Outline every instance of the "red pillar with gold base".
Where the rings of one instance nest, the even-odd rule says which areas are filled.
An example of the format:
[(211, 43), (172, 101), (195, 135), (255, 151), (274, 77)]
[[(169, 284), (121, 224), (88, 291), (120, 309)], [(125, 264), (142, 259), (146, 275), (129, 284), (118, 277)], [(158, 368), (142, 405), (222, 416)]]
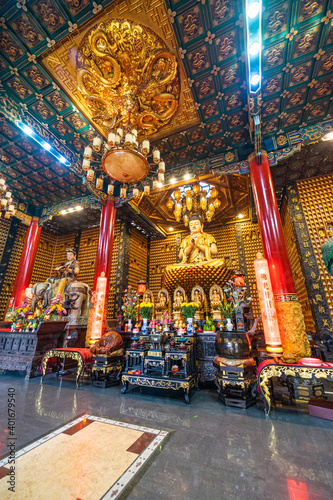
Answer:
[(27, 232), (21, 256), (15, 281), (13, 289), (11, 302), (13, 307), (19, 307), (22, 301), (26, 288), (29, 286), (31, 278), (41, 232), (42, 227), (38, 225), (39, 218), (34, 217)]
[(112, 259), (116, 210), (114, 206), (114, 198), (110, 196), (107, 200), (106, 204), (102, 209), (100, 224), (100, 228), (98, 246), (95, 265), (95, 271), (93, 291), (95, 297), (97, 288), (97, 280), (101, 275), (106, 278), (105, 293), (105, 302), (104, 300), (105, 307), (107, 307), (109, 284)]
[(266, 151), (262, 151), (261, 164), (257, 163), (256, 153), (251, 154), (248, 159), (250, 167), (251, 182), (264, 251), (267, 259), (269, 268), (282, 345), (285, 359), (297, 359), (311, 355), (311, 351), (305, 328), (303, 315), (296, 291), (289, 260), (282, 226)]

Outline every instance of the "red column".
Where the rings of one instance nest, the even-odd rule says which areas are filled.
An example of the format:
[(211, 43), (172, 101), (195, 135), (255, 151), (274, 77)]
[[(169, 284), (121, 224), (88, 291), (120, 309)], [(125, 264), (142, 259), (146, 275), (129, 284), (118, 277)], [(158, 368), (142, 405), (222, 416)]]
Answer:
[(262, 164), (257, 164), (255, 153), (249, 157), (251, 181), (257, 214), (265, 255), (268, 262), (272, 286), (273, 294), (296, 294), (296, 291), (289, 260), (280, 217), (269, 165), (266, 151), (262, 151)]
[(283, 350), (285, 358), (291, 360), (312, 355), (307, 337), (301, 306), (298, 299), (292, 274), (275, 194), (266, 150), (262, 152), (261, 163), (257, 164), (256, 153), (251, 154), (248, 159), (250, 167), (250, 173), (253, 192), (263, 246), (269, 269)]
[(108, 198), (105, 206), (103, 206), (101, 215), (98, 247), (97, 252), (95, 266), (95, 274), (93, 291), (96, 291), (97, 279), (103, 271), (107, 279), (106, 295), (105, 300), (105, 304), (107, 304), (112, 256), (116, 210), (114, 206), (114, 197)]
[(23, 299), (24, 293), (30, 282), (38, 246), (42, 227), (38, 225), (38, 218), (33, 218), (30, 226), (27, 232), (24, 245), (22, 252), (16, 277), (12, 294), (13, 302), (13, 307), (19, 307)]

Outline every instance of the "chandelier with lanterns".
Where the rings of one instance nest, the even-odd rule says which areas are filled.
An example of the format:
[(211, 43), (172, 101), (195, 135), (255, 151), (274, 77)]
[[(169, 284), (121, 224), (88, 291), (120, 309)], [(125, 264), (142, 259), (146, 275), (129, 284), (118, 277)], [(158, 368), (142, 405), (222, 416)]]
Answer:
[[(0, 210), (4, 210), (4, 216), (5, 218), (9, 218), (14, 215), (15, 215), (16, 211), (15, 207), (13, 203), (12, 194), (8, 189), (5, 178), (3, 178), (0, 174)], [(0, 215), (1, 217), (1, 213), (0, 211)]]
[(189, 220), (192, 213), (200, 214), (203, 220), (210, 222), (213, 218), (217, 209), (221, 208), (221, 201), (218, 197), (219, 193), (216, 187), (211, 185), (205, 185), (196, 183), (186, 189), (182, 188), (176, 189), (166, 203), (168, 211), (173, 214), (177, 222), (183, 221), (185, 226), (188, 226)]
[(140, 195), (140, 190), (149, 195), (151, 189), (162, 187), (164, 181), (165, 165), (160, 156), (160, 151), (155, 147), (152, 152), (152, 167), (148, 160), (151, 150), (149, 137), (154, 135), (169, 123), (177, 111), (180, 93), (180, 77), (176, 57), (161, 38), (149, 28), (136, 22), (125, 19), (109, 19), (95, 25), (87, 31), (80, 43), (76, 59), (76, 70), (78, 89), (91, 120), (96, 123), (104, 136), (105, 140), (100, 136), (94, 137), (92, 146), (85, 147), (82, 168), (88, 186), (94, 189), (107, 191), (109, 195), (114, 195), (114, 181), (121, 182), (120, 195), (124, 199), (130, 186), (134, 198)]
[[(114, 181), (121, 181), (120, 198), (126, 198), (129, 184), (133, 185), (133, 197), (138, 197), (140, 193), (140, 188), (144, 179), (143, 188), (144, 195), (149, 195), (151, 187), (155, 189), (162, 187), (164, 181), (165, 169), (165, 163), (161, 159), (160, 151), (155, 147), (152, 151), (152, 157), (153, 165), (151, 166), (147, 158), (151, 151), (149, 139), (145, 138), (139, 143), (138, 138), (138, 129), (131, 126), (131, 109), (133, 106), (133, 101), (127, 99), (124, 106), (128, 113), (128, 125), (125, 127), (112, 128), (108, 134), (108, 139), (104, 142), (100, 136), (94, 137), (92, 147), (88, 146), (84, 148), (84, 155), (82, 165), (82, 169), (86, 174), (86, 178), (88, 182), (96, 182), (96, 189), (103, 189), (104, 179), (110, 180), (107, 190), (109, 195), (114, 195)], [(98, 156), (97, 162), (93, 157), (93, 150)], [(150, 185), (150, 177), (155, 174)]]

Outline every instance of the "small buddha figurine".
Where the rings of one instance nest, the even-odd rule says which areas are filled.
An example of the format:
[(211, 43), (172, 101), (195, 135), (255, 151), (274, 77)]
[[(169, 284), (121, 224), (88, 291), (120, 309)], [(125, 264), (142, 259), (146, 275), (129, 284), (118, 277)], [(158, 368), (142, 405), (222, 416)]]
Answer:
[(190, 235), (185, 237), (180, 246), (179, 258), (181, 259), (181, 264), (190, 264), (203, 262), (212, 260), (213, 256), (217, 255), (218, 251), (215, 238), (213, 236), (203, 232), (203, 226), (202, 219), (199, 215), (195, 214), (190, 218), (189, 223)]
[(222, 318), (222, 314), (219, 308), (222, 302), (222, 298), (223, 294), (222, 289), (217, 285), (215, 285), (211, 287), (210, 292), (210, 302), (212, 318), (214, 320), (221, 320)]
[(194, 295), (194, 302), (198, 304), (199, 305), (198, 309), (199, 311), (203, 309), (203, 305), (201, 295), (198, 290), (195, 290)]
[(179, 290), (178, 292), (177, 290), (176, 295), (173, 305), (173, 307), (176, 311), (177, 310), (181, 309), (181, 305), (184, 301), (184, 300), (183, 296)]
[(192, 289), (191, 298), (194, 303), (198, 304), (198, 308), (194, 316), (194, 319), (199, 321), (203, 319), (204, 303), (205, 298), (204, 291), (201, 287), (197, 286), (196, 288)]
[(161, 319), (162, 321), (163, 314), (168, 311), (169, 303), (169, 299), (168, 292), (165, 290), (160, 290), (158, 294), (158, 300), (156, 304), (156, 319), (160, 321)]

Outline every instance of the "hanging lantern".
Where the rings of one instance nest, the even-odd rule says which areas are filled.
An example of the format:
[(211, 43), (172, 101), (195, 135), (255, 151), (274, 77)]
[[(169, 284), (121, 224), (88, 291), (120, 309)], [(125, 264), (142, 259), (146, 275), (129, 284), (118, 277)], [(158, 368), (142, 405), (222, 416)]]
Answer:
[(88, 159), (84, 158), (82, 164), (82, 169), (85, 171), (89, 170), (90, 166), (90, 159)]
[(164, 173), (160, 173), (159, 171), (158, 176), (158, 181), (160, 182), (164, 182), (165, 178)]
[(180, 222), (181, 218), (181, 211), (179, 211), (175, 210), (174, 212), (175, 218), (177, 222)]
[(135, 186), (133, 189), (133, 197), (135, 198), (139, 197), (140, 192), (138, 188), (138, 187)]
[(191, 192), (189, 196), (186, 196), (186, 207), (189, 212), (191, 212), (193, 205), (192, 193)]
[(215, 208), (214, 203), (212, 198), (210, 197), (208, 200), (208, 207), (209, 213), (210, 211), (213, 215), (215, 211)]
[(84, 157), (85, 159), (89, 159), (90, 161), (92, 154), (92, 148), (90, 146), (86, 146), (84, 150)]
[(123, 133), (124, 135), (123, 129), (119, 127), (116, 132), (117, 132), (117, 135), (122, 139), (123, 137)]
[(101, 148), (102, 140), (100, 137), (96, 136), (95, 138), (94, 136), (93, 143), (93, 148), (94, 150), (99, 152)]
[(146, 283), (142, 277), (138, 283), (138, 285), (137, 290), (140, 295), (145, 293), (147, 286), (146, 288)]
[(131, 132), (135, 139), (137, 139), (137, 133), (138, 135), (137, 129), (133, 128), (131, 131)]
[(173, 194), (174, 194), (174, 197), (176, 201), (179, 201), (181, 198), (181, 192), (178, 188), (177, 190), (175, 190)]
[(96, 181), (96, 187), (99, 191), (100, 190), (103, 188), (103, 179), (101, 178), (97, 178)]
[(279, 353), (283, 352), (278, 324), (277, 315), (274, 302), (274, 298), (272, 290), (270, 275), (267, 261), (259, 251), (256, 256), (256, 260), (254, 262), (254, 267), (256, 279), (261, 315), (266, 346), (266, 350), (271, 353)]
[(214, 187), (211, 191), (210, 194), (213, 198), (217, 198), (218, 194), (218, 190)]
[(157, 170), (161, 173), (165, 173), (165, 163), (164, 161), (160, 161), (159, 166), (159, 170)]
[(7, 205), (8, 201), (4, 198), (2, 198), (0, 203), (2, 203), (0, 204), (4, 207)]
[(6, 198), (9, 199), (11, 198), (11, 192), (7, 191), (5, 194)]
[(93, 181), (94, 179), (94, 175), (95, 177), (94, 171), (91, 169), (90, 168), (87, 172), (87, 176), (86, 177), (88, 181)]
[(4, 178), (0, 178), (0, 185), (2, 188), (5, 184), (5, 179)]
[(147, 156), (149, 154), (150, 148), (150, 143), (148, 139), (144, 139), (142, 142), (142, 144), (141, 151), (144, 156)]
[(114, 186), (113, 184), (109, 184), (108, 187), (108, 195), (113, 195), (114, 191)]
[(151, 195), (150, 194), (150, 187), (147, 183), (144, 187), (144, 194), (147, 196)]
[(183, 217), (183, 219), (185, 227), (187, 227), (189, 223), (189, 217), (186, 213)]
[(203, 211), (206, 211), (207, 207), (207, 202), (206, 193), (205, 193), (200, 196), (200, 206)]
[(160, 161), (160, 152), (156, 147), (153, 151), (153, 162), (155, 163), (159, 163)]
[(128, 187), (124, 184), (123, 184), (120, 190), (120, 197), (122, 198), (126, 198), (127, 188)]
[(221, 203), (220, 199), (215, 199), (214, 202), (214, 206), (216, 209), (220, 208), (221, 204)]
[(236, 287), (244, 287), (245, 285), (245, 281), (242, 273), (239, 269), (232, 278), (234, 281)]
[(169, 198), (166, 203), (166, 205), (169, 211), (171, 211), (173, 209), (174, 203), (172, 199), (173, 198)]
[(108, 144), (110, 147), (114, 147), (115, 145), (116, 135), (114, 131), (111, 131), (108, 135)]
[(120, 146), (121, 142), (121, 136), (117, 133), (115, 136), (115, 144), (116, 146)]
[(130, 133), (126, 133), (125, 138), (124, 146), (126, 147), (130, 147), (132, 146), (133, 138), (132, 134)]
[(195, 184), (192, 186), (193, 192), (195, 195), (199, 194), (200, 190), (200, 186), (199, 184)]
[(206, 218), (208, 222), (211, 222), (212, 218), (212, 213), (208, 211), (206, 213)]

